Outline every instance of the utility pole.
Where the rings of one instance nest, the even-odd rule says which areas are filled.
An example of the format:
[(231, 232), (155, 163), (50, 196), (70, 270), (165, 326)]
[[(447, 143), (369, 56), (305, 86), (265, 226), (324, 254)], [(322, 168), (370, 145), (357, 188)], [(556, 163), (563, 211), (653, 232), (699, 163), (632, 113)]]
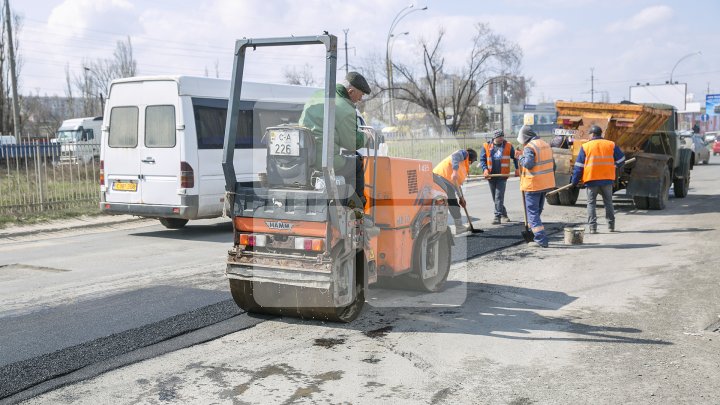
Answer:
[(501, 82), (501, 92), (500, 96), (501, 103), (500, 107), (501, 111), (500, 120), (501, 118), (501, 130), (504, 134), (504, 116), (505, 94), (505, 77), (502, 77)]
[(349, 72), (348, 65), (348, 41), (347, 43), (349, 29), (343, 29), (344, 35), (344, 41), (345, 61), (345, 65), (346, 77)]
[(4, 3), (7, 34), (7, 40), (8, 58), (10, 62), (10, 74), (12, 91), (13, 123), (13, 129), (16, 137), (20, 137), (19, 128), (19, 108), (17, 90), (17, 82), (15, 60), (13, 40), (12, 35), (11, 14), (9, 4), (9, 0), (5, 0)]
[(590, 90), (591, 96), (591, 102), (594, 102), (594, 68), (591, 68), (591, 92)]

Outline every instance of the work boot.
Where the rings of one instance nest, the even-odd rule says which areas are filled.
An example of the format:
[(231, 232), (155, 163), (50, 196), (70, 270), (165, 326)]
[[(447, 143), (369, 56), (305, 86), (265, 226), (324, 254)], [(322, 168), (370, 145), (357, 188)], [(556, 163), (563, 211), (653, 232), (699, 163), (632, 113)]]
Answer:
[(531, 242), (529, 242), (528, 245), (529, 247), (538, 248), (546, 248), (549, 246), (547, 245), (543, 245), (537, 242), (533, 241)]
[(501, 221), (500, 217), (495, 217), (492, 222), (493, 225), (496, 225), (501, 223)]
[(505, 216), (502, 216), (502, 220), (507, 223), (510, 222), (511, 222), (508, 216), (507, 215), (503, 215)]
[(608, 225), (608, 231), (610, 232), (614, 232), (615, 230), (615, 223), (613, 222), (609, 222)]
[(592, 234), (597, 234), (598, 232), (597, 233), (597, 228), (595, 226), (591, 226), (589, 229), (589, 233)]

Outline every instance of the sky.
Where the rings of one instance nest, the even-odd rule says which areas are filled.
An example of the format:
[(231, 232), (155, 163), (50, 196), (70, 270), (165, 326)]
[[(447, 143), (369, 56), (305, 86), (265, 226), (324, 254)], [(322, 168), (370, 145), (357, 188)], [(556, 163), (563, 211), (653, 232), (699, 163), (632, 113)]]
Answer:
[[(392, 61), (410, 65), (419, 62), (419, 40), (433, 40), (441, 27), (446, 33), (442, 49), (448, 69), (459, 69), (467, 60), (475, 24), (482, 22), (523, 49), (522, 74), (535, 80), (528, 103), (559, 100), (590, 101), (592, 71), (596, 101), (606, 96), (612, 103), (627, 99), (630, 86), (639, 83), (661, 84), (668, 80), (673, 69), (673, 81), (686, 82), (696, 101), (703, 101), (707, 92), (720, 94), (720, 55), (718, 23), (720, 16), (720, 0), (492, 0), (428, 0), (412, 3), (402, 0), (194, 0), (10, 0), (11, 10), (22, 17), (22, 26), (17, 38), (22, 65), (19, 80), (21, 94), (65, 95), (65, 67), (78, 76), (89, 61), (111, 58), (117, 42), (130, 37), (139, 75), (190, 75), (229, 78), (232, 72), (234, 41), (240, 38), (316, 35), (325, 31), (338, 36), (342, 48), (347, 29), (350, 68), (365, 66), (373, 60), (383, 62), (389, 29), (394, 18), (402, 10), (412, 4), (415, 11), (402, 18), (394, 31)], [(264, 62), (247, 71), (246, 78), (257, 81), (283, 82), (282, 71), (291, 66), (303, 67), (307, 54), (274, 50)], [(338, 65), (344, 65), (345, 59), (342, 51), (338, 57)]]

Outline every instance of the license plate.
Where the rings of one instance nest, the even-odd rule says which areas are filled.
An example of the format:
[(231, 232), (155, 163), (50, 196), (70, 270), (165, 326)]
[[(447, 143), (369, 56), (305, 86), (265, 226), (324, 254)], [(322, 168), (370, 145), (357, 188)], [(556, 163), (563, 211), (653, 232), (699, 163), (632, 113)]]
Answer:
[(299, 156), (300, 154), (299, 132), (295, 131), (272, 131), (270, 141), (270, 155), (289, 156)]
[(553, 130), (553, 134), (556, 135), (570, 136), (574, 136), (578, 134), (578, 130), (562, 129), (557, 128)]
[(133, 182), (117, 182), (117, 181), (113, 183), (113, 190), (120, 191), (137, 191), (137, 183)]

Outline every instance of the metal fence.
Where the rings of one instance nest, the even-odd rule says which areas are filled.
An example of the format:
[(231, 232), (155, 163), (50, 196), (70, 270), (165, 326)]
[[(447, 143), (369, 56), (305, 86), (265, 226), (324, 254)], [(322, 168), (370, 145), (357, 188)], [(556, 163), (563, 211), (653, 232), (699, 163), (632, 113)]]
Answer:
[[(93, 208), (98, 206), (99, 198), (99, 144), (63, 144), (48, 142), (24, 142), (11, 144), (0, 145), (0, 215), (19, 215), (29, 213), (72, 208)], [(389, 156), (429, 160), (435, 165), (452, 153), (460, 149), (475, 148), (479, 153), (485, 140), (481, 137), (459, 137), (390, 139), (387, 143)]]
[(397, 139), (387, 140), (388, 150), (388, 155), (395, 157), (402, 157), (426, 160), (430, 160), (434, 166), (448, 156), (459, 149), (466, 149), (471, 148), (476, 150), (479, 155), (482, 145), (487, 141), (482, 137), (444, 137), (440, 138), (423, 138)]
[(0, 215), (15, 215), (59, 209), (90, 207), (97, 206), (99, 199), (99, 144), (64, 144), (49, 142), (22, 142), (18, 143), (0, 145)]

